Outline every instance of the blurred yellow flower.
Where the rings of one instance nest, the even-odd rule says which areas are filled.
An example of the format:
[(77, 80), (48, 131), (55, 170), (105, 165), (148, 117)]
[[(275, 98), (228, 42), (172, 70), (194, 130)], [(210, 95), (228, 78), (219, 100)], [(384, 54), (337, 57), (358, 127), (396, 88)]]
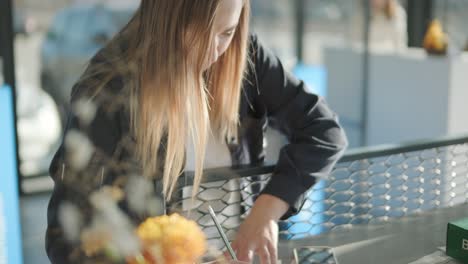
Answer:
[[(177, 214), (168, 215), (150, 218), (143, 222), (137, 229), (137, 236), (141, 239), (145, 253), (143, 255), (147, 263), (168, 264), (190, 264), (195, 262), (206, 252), (206, 239), (204, 234), (197, 224)], [(131, 263), (146, 263), (144, 262), (136, 262), (132, 261)]]

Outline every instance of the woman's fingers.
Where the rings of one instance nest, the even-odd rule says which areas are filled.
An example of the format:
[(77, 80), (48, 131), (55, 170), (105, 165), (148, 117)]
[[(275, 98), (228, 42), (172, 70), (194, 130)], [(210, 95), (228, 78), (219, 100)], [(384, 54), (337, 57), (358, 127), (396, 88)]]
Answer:
[(270, 260), (272, 264), (276, 264), (278, 259), (278, 254), (277, 247), (272, 245), (273, 244), (268, 243), (267, 246), (269, 252), (270, 258)]
[[(277, 264), (278, 256), (276, 247), (267, 242), (267, 245), (256, 248), (252, 245), (243, 245), (239, 247), (233, 243), (232, 246), (238, 260), (251, 263), (253, 261), (255, 254), (260, 258), (261, 264)], [(224, 252), (225, 256), (231, 258), (228, 252)]]
[(249, 245), (239, 245), (238, 247), (234, 248), (234, 250), (236, 254), (237, 259), (240, 261), (249, 262), (250, 264), (253, 260), (254, 254), (254, 250), (250, 249)]
[(263, 264), (272, 264), (269, 250), (268, 249), (266, 246), (260, 248), (256, 251), (260, 259), (260, 263)]

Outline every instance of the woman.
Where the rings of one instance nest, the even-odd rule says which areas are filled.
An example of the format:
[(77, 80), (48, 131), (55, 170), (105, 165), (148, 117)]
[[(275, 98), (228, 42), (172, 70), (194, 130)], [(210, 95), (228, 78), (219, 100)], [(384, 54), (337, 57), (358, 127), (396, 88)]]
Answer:
[[(278, 59), (263, 48), (255, 36), (249, 35), (249, 0), (142, 0), (140, 8), (126, 27), (102, 50), (92, 59), (87, 69), (72, 91), (72, 108), (63, 142), (49, 169), (56, 185), (48, 209), (47, 251), (52, 263), (85, 262), (85, 257), (66, 236), (67, 232), (61, 224), (61, 204), (74, 202), (88, 216), (90, 212), (87, 195), (102, 186), (123, 184), (132, 175), (141, 175), (153, 179), (159, 194), (169, 201), (179, 177), (191, 155), (187, 149), (193, 147), (194, 185), (195, 193), (201, 179), (205, 155), (212, 152), (205, 146), (228, 147), (232, 165), (263, 162), (263, 132), (268, 120), (288, 137), (290, 143), (281, 150), (278, 164), (271, 180), (256, 201), (249, 215), (242, 224), (233, 245), (239, 259), (250, 261), (257, 254), (264, 263), (275, 263), (277, 258), (278, 220), (297, 212), (302, 202), (302, 194), (314, 184), (317, 178), (328, 174), (346, 147), (347, 141), (335, 115), (317, 95), (305, 93), (304, 83), (286, 73)], [(124, 202), (120, 206), (136, 223), (145, 216)]]

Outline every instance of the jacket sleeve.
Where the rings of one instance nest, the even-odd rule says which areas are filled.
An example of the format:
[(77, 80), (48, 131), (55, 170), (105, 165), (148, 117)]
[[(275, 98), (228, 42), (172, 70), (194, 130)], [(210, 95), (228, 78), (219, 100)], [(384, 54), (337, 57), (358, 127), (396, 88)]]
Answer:
[(262, 192), (278, 197), (290, 205), (290, 210), (283, 218), (289, 217), (290, 215), (298, 212), (304, 201), (304, 193), (315, 184), (318, 178), (326, 178), (346, 148), (348, 143), (344, 132), (338, 122), (337, 116), (327, 105), (324, 99), (315, 94), (306, 92), (306, 85), (287, 72), (277, 58), (260, 44), (256, 36), (251, 36), (250, 53), (254, 61), (258, 98), (261, 106), (268, 116), (269, 124), (283, 133), (288, 139), (288, 144), (281, 149), (276, 167), (270, 181)]
[(46, 234), (46, 250), (51, 263), (97, 263), (95, 259), (87, 258), (80, 248), (78, 236), (71, 240), (62, 224), (63, 216), (60, 212), (64, 205), (71, 204), (76, 208), (82, 217), (83, 223), (89, 221), (93, 210), (89, 202), (89, 194), (104, 185), (110, 185), (120, 173), (116, 161), (120, 160), (119, 153), (119, 144), (122, 138), (122, 133), (120, 124), (121, 110), (117, 107), (112, 106), (104, 95), (91, 99), (87, 96), (84, 87), (74, 86), (71, 103), (72, 109), (69, 115), (62, 143), (54, 157), (49, 170), (55, 184), (49, 204), (47, 213), (48, 223)]

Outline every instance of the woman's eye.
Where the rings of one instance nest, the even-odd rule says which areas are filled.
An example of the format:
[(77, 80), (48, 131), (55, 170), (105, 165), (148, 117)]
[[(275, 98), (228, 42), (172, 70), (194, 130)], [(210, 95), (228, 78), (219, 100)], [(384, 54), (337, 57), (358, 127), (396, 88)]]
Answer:
[(223, 36), (229, 37), (233, 34), (235, 30), (230, 30), (225, 32), (224, 31)]

